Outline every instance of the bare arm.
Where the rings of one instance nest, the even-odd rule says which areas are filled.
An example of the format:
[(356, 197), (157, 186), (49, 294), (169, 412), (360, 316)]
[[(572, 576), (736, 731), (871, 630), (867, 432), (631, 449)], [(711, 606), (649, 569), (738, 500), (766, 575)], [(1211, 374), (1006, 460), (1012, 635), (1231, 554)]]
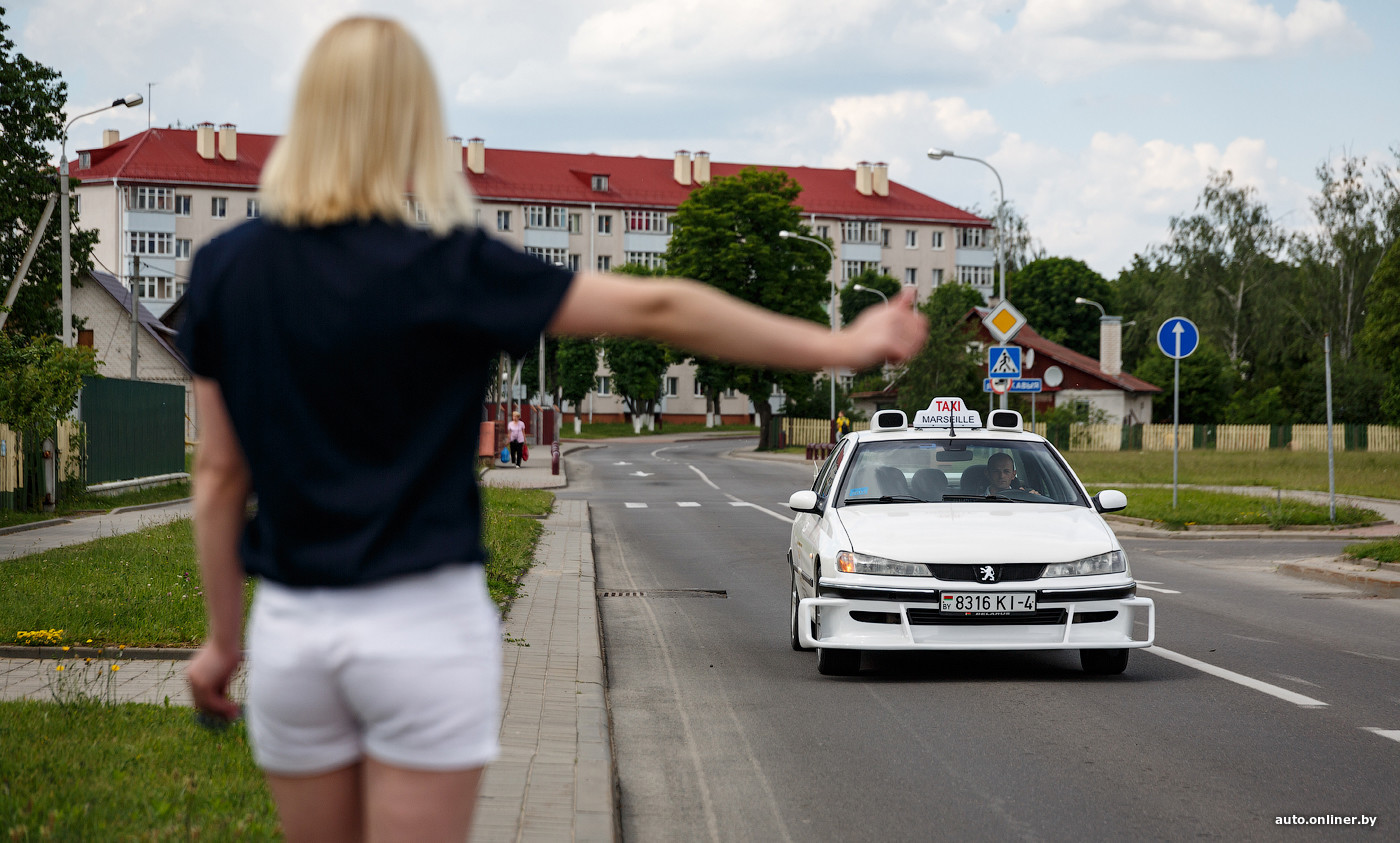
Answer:
[(927, 321), (912, 309), (913, 291), (903, 291), (886, 306), (868, 308), (853, 324), (835, 334), (815, 323), (770, 312), (727, 295), (707, 285), (681, 279), (634, 279), (626, 276), (584, 272), (577, 275), (548, 329), (550, 333), (581, 336), (608, 334), (660, 340), (700, 354), (737, 362), (784, 368), (813, 370), (834, 365), (862, 369), (884, 361), (903, 362), (919, 350), (927, 333)]
[(207, 640), (186, 669), (196, 707), (228, 720), (238, 716), (238, 706), (228, 698), (228, 685), (242, 657), (242, 616), (245, 573), (238, 552), (251, 484), (249, 471), (217, 382), (198, 376), (194, 378), (195, 401), (202, 434), (194, 464), (194, 528), (208, 619)]

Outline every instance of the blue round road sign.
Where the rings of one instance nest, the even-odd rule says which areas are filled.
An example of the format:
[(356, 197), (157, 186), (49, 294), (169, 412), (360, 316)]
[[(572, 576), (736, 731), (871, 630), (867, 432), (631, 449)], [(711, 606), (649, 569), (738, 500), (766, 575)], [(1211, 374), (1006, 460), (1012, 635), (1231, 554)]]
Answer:
[(1199, 331), (1192, 321), (1183, 317), (1172, 317), (1165, 321), (1160, 327), (1157, 333), (1157, 343), (1163, 354), (1170, 358), (1177, 359), (1185, 358), (1194, 352), (1199, 344)]

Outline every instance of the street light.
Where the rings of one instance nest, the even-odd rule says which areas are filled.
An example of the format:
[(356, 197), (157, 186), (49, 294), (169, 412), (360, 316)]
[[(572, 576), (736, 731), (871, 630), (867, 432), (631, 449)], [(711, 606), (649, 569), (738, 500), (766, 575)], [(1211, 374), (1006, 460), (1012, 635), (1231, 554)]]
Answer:
[[(999, 298), (1001, 302), (1007, 302), (1003, 239), (1002, 217), (1005, 206), (1004, 186), (998, 171), (987, 161), (974, 157), (959, 155), (950, 150), (931, 148), (926, 152), (929, 159), (937, 161), (946, 157), (972, 161), (982, 164), (992, 171), (997, 180), (999, 192), (999, 202), (996, 218), (997, 235), (996, 240), (996, 257), (998, 265), (999, 285)], [(999, 400), (1001, 409), (1007, 409), (1007, 396), (1004, 392)]]
[(855, 284), (852, 284), (852, 289), (856, 291), (872, 293), (881, 297), (885, 304), (888, 304), (888, 296), (879, 290), (867, 287), (858, 283)]
[(1092, 305), (1098, 308), (1102, 318), (1106, 318), (1107, 316), (1105, 309), (1098, 302), (1082, 297), (1076, 297), (1073, 302), (1077, 305)]
[[(832, 249), (825, 241), (786, 230), (782, 230), (778, 233), (780, 238), (787, 239), (796, 239), (817, 244), (825, 250), (831, 258), (833, 269), (836, 265), (836, 258)], [(828, 277), (831, 288), (831, 293), (829, 307), (829, 315), (831, 331), (835, 333), (837, 329), (836, 320), (836, 306), (837, 288), (834, 280)], [(835, 406), (835, 391), (836, 369), (833, 365), (831, 370), (830, 381), (830, 420), (834, 423), (836, 415)]]
[[(61, 138), (61, 153), (57, 196), (60, 206), (61, 242), (61, 273), (62, 343), (66, 348), (76, 345), (71, 329), (72, 317), (71, 282), (70, 223), (68, 168), (66, 154), (66, 139), (69, 129), (80, 119), (118, 106), (133, 107), (143, 104), (144, 98), (138, 92), (115, 100), (110, 104), (73, 117), (64, 128)], [(133, 319), (136, 320), (136, 299), (133, 291)]]

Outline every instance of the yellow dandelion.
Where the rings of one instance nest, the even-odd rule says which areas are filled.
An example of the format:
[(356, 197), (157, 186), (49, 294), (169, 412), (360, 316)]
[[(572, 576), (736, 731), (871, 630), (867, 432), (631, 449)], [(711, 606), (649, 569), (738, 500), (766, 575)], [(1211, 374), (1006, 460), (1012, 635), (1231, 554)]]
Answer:
[(67, 645), (63, 645), (61, 649), (64, 651), (67, 651), (71, 648)]
[(61, 672), (66, 668), (62, 665), (57, 665), (55, 669), (59, 672)]
[(111, 670), (114, 671), (118, 671), (120, 668), (120, 666), (115, 664), (111, 666)]
[(86, 639), (86, 643), (92, 643), (93, 640), (91, 639)]

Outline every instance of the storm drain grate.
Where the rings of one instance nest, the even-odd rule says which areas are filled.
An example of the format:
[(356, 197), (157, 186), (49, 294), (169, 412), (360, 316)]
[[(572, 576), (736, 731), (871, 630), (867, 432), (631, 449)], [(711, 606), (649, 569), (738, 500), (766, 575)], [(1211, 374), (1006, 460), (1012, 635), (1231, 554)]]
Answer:
[(722, 589), (657, 589), (655, 590), (601, 590), (597, 592), (597, 597), (628, 597), (661, 598), (727, 598), (727, 591)]

